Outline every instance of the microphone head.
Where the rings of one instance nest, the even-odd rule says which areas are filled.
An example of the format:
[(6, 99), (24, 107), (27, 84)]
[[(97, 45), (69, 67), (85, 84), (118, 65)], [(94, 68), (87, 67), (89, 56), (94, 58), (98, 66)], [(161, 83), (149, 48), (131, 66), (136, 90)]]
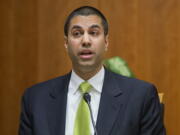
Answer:
[(91, 99), (91, 97), (89, 93), (84, 93), (83, 97), (86, 102), (89, 103), (90, 103)]

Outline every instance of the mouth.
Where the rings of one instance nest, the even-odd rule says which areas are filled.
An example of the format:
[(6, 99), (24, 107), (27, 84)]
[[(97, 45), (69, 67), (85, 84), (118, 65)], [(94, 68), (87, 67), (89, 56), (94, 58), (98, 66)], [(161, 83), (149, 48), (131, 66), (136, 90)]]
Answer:
[(80, 52), (79, 55), (81, 59), (90, 59), (94, 56), (94, 52), (90, 50), (84, 50)]

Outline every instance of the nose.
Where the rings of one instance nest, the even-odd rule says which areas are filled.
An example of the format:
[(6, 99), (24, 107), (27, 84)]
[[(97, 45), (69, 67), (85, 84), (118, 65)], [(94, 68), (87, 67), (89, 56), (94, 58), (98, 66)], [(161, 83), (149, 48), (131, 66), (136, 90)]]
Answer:
[(82, 40), (82, 46), (85, 47), (90, 47), (91, 45), (91, 41), (90, 37), (88, 33), (84, 33)]

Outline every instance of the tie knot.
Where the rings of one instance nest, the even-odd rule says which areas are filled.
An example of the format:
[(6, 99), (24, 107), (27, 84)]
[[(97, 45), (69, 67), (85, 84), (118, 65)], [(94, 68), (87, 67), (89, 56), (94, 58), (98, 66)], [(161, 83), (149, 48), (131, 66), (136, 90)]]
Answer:
[(88, 91), (92, 88), (91, 84), (90, 84), (86, 81), (84, 82), (82, 82), (79, 87), (80, 91), (83, 93), (90, 92)]

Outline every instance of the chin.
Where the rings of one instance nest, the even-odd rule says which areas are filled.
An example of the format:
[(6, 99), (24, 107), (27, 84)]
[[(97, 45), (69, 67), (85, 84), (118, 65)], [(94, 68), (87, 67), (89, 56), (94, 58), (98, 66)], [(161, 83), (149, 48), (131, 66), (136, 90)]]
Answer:
[(92, 68), (96, 66), (93, 64), (85, 63), (87, 64), (80, 64), (80, 67), (85, 68)]
[(80, 65), (78, 65), (84, 69), (90, 70), (94, 70), (100, 67), (100, 66), (99, 62), (98, 64), (93, 62), (84, 62), (86, 63), (82, 62), (84, 63), (80, 63)]

